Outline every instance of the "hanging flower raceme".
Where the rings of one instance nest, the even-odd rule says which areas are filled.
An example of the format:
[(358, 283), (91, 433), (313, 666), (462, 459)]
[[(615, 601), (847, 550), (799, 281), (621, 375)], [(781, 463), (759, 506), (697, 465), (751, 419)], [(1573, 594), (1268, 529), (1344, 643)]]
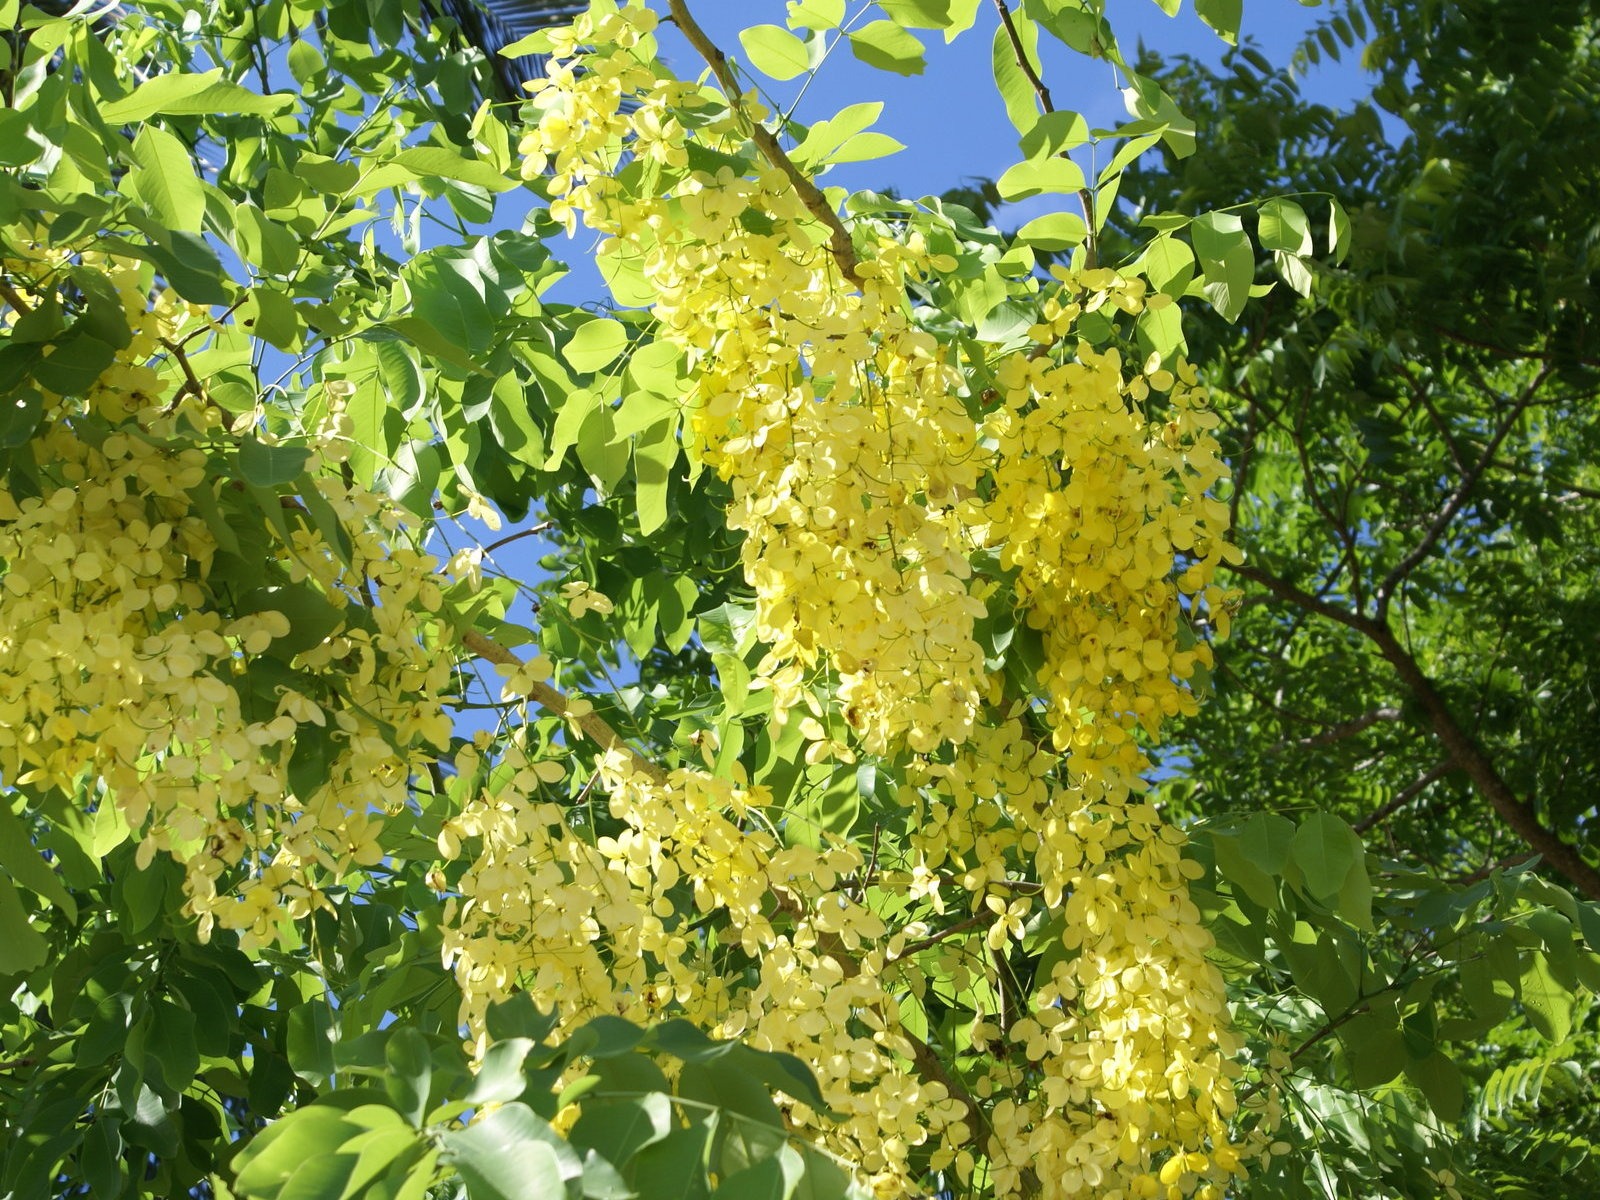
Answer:
[[(156, 369), (151, 356), (173, 357), (208, 317), (160, 291), (147, 303), (150, 281), (137, 264), (64, 250), (40, 250), (38, 259), (5, 264), (23, 279), (49, 261), (96, 273), (120, 296), (132, 337), (80, 396), (48, 396), (21, 471), (36, 495), (0, 487), (0, 779), (42, 793), (53, 790), (115, 812), (138, 845), (139, 867), (164, 851), (185, 867), (185, 889), (202, 938), (216, 926), (238, 930), (245, 948), (276, 940), (332, 886), (382, 860), (384, 816), (406, 808), (412, 771), (450, 737), (443, 701), (453, 683), (451, 659), (436, 653), (439, 632), (425, 615), (440, 605), (432, 558), (407, 549), (398, 520), (377, 498), (328, 474), (306, 474), (304, 500), (263, 489), (251, 499), (232, 464), (245, 445), (261, 447), (253, 413), (240, 420)], [(288, 453), (337, 463), (349, 432), (330, 394), (324, 420)], [(43, 284), (20, 304), (51, 295)]]
[[(658, 335), (678, 345), (691, 367), (685, 426), (688, 448), (729, 482), (729, 527), (740, 530), (776, 722), (798, 707), (820, 719), (819, 687), (867, 754), (910, 757), (918, 815), (906, 875), (932, 898), (946, 878), (990, 915), (988, 972), (1036, 919), (1054, 923), (1053, 971), (984, 1028), (984, 1041), (1012, 1044), (975, 1083), (990, 1125), (980, 1147), (997, 1193), (1084, 1196), (1184, 1195), (1215, 1188), (1240, 1166), (1228, 1139), (1234, 1038), (1176, 834), (1138, 795), (1147, 762), (1137, 740), (1195, 704), (1187, 681), (1211, 659), (1188, 629), (1195, 612), (1225, 602), (1211, 578), (1226, 549), (1226, 509), (1209, 495), (1224, 476), (1204, 392), (1188, 368), (1129, 370), (1121, 352), (1078, 342), (1082, 316), (1171, 303), (1107, 269), (1058, 273), (1027, 346), (963, 344), (925, 329), (910, 293), (958, 265), (918, 233), (857, 235), (849, 262), (786, 166), (751, 143), (760, 103), (671, 79), (654, 56), (654, 13), (639, 5), (597, 7), (557, 40), (548, 77), (533, 87), (536, 123), (521, 143), (529, 176), (549, 171), (554, 213), (603, 235), (602, 258), (647, 294)], [(1035, 745), (978, 633), (999, 596), (1040, 648), (1023, 682), (1041, 697), (1047, 749)], [(852, 980), (849, 954), (808, 955), (765, 937), (759, 998)], [(651, 838), (630, 836), (627, 864), (642, 898), (663, 879), (715, 896), (711, 864), (655, 855)], [(788, 1043), (828, 1077), (840, 1029), (812, 1020), (807, 1040)], [(681, 781), (659, 799), (674, 823), (689, 812)], [(951, 1141), (939, 1160), (976, 1170), (973, 1148)], [(821, 720), (807, 718), (816, 746), (838, 755)], [(771, 856), (777, 844), (741, 825), (739, 835)], [(1016, 870), (1038, 881), (1020, 898), (1006, 884)]]

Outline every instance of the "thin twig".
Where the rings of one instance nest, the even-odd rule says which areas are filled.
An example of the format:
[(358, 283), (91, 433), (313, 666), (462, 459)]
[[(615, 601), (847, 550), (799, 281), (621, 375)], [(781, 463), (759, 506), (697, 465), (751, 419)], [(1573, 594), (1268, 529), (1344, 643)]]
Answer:
[(159, 343), (169, 351), (180, 368), (186, 380), (185, 386), (178, 393), (168, 411), (172, 410), (187, 392), (199, 399), (205, 399), (205, 390), (184, 353), (181, 344), (162, 337)]
[(25, 315), (30, 314), (34, 309), (23, 299), (20, 294), (8, 284), (0, 283), (0, 296), (20, 314)]
[(1401, 809), (1433, 783), (1455, 769), (1455, 763), (1447, 760), (1435, 765), (1395, 795), (1392, 799), (1364, 818), (1352, 825), (1353, 832), (1363, 834)]
[(1479, 460), (1462, 479), (1417, 544), (1385, 577), (1374, 593), (1377, 621), (1383, 621), (1395, 590), (1406, 577), (1431, 551), (1450, 524), (1465, 505), (1477, 484), (1494, 459), (1499, 447), (1533, 399), (1553, 368), (1546, 366), (1532, 381), (1491, 438)]
[[(667, 773), (636, 751), (601, 717), (591, 709), (574, 720), (570, 715), (571, 703), (562, 693), (542, 682), (531, 681), (528, 686), (528, 696), (550, 713), (575, 724), (588, 738), (604, 748), (624, 754), (635, 769), (657, 784), (666, 784)], [(468, 630), (461, 635), (461, 644), (488, 662), (515, 668), (523, 666), (523, 661), (513, 652), (492, 639), (474, 630)]]
[(749, 127), (751, 137), (764, 157), (784, 174), (808, 211), (828, 229), (830, 249), (843, 275), (858, 288), (863, 286), (859, 261), (850, 236), (837, 213), (811, 179), (793, 162), (772, 132), (744, 112), (740, 102), (741, 90), (726, 56), (709, 38), (690, 13), (683, 0), (669, 0), (670, 17), (690, 44), (705, 60), (720, 84), (730, 107)]
[[(992, 0), (1012, 48), (1016, 62), (1034, 91), (1043, 114), (1049, 114), (1055, 111), (1049, 90), (1031, 61), (1009, 8), (1004, 0)], [(1092, 269), (1098, 261), (1095, 203), (1092, 191), (1086, 187), (1078, 190), (1077, 194), (1083, 209), (1087, 232), (1085, 244), (1085, 265)]]
[(890, 962), (897, 962), (938, 944), (960, 933), (967, 932), (993, 919), (993, 914), (985, 911), (973, 915), (937, 933), (905, 946)]
[(537, 535), (545, 532), (554, 527), (554, 521), (545, 521), (528, 528), (510, 534), (491, 543), (483, 548), (483, 554), (487, 556), (491, 554), (496, 550), (523, 538)]
[(1403, 713), (1397, 708), (1384, 706), (1369, 711), (1353, 718), (1329, 724), (1319, 733), (1296, 739), (1287, 738), (1279, 740), (1267, 749), (1267, 755), (1274, 755), (1289, 747), (1309, 748), (1332, 743), (1357, 734), (1382, 721), (1399, 721)]

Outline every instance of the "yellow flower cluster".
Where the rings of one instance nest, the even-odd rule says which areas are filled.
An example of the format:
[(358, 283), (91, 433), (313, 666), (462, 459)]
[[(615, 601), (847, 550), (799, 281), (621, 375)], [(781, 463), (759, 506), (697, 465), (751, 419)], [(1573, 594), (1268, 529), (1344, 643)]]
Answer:
[[(941, 1083), (921, 1080), (906, 1065), (912, 1049), (898, 1032), (899, 1004), (885, 985), (885, 964), (898, 945), (880, 920), (841, 885), (865, 866), (855, 849), (787, 847), (760, 825), (759, 808), (771, 797), (699, 771), (680, 769), (664, 779), (651, 778), (620, 751), (603, 755), (591, 784), (608, 799), (588, 829), (576, 830), (560, 806), (539, 796), (564, 773), (558, 762), (529, 753), (521, 731), (508, 747), (492, 788), (479, 789), (440, 833), (444, 859), (472, 855), (445, 912), (445, 953), (461, 984), (464, 1022), (481, 1037), (488, 1003), (519, 987), (571, 1025), (602, 1012), (646, 1022), (664, 1013), (687, 1017), (718, 1037), (744, 1037), (756, 1048), (794, 1052), (813, 1065), (834, 1120), (794, 1103), (789, 1119), (852, 1158), (886, 1195), (904, 1193), (906, 1154), (932, 1139), (959, 1145), (969, 1136), (961, 1106)], [(737, 990), (733, 980), (744, 974), (758, 977)]]
[[(28, 447), (40, 486), (35, 496), (0, 487), (0, 774), (7, 782), (114, 807), (137, 841), (140, 868), (163, 850), (185, 866), (188, 905), (205, 937), (215, 925), (237, 930), (246, 949), (275, 939), (321, 900), (321, 889), (381, 860), (382, 815), (405, 808), (408, 780), (424, 749), (447, 744), (451, 725), (438, 700), (451, 683), (451, 662), (421, 640), (431, 635), (424, 615), (441, 604), (430, 558), (405, 549), (397, 521), (375, 498), (323, 474), (310, 480), (308, 498), (332, 513), (343, 535), (336, 547), (298, 501), (271, 496), (282, 512), (245, 511), (225, 465), (240, 436), (256, 436), (252, 415), (226, 429), (224, 413), (190, 390), (169, 401), (167, 380), (149, 363), (158, 346), (179, 344), (181, 326), (197, 314), (160, 297), (150, 306), (137, 265), (84, 257), (80, 265), (101, 271), (120, 294), (135, 338), (83, 396), (51, 397), (41, 427)], [(222, 561), (251, 536), (282, 561), (279, 574), (213, 585)], [(306, 602), (328, 615), (328, 634), (290, 654), (281, 650)], [(337, 462), (342, 424), (334, 413), (304, 444)], [(40, 263), (21, 261), (4, 264), (19, 275)], [(291, 769), (298, 753), (311, 768)]]
[[(1228, 508), (1208, 492), (1227, 475), (1208, 431), (1218, 422), (1191, 368), (1181, 363), (1177, 376), (1153, 362), (1129, 380), (1119, 353), (1080, 345), (1069, 362), (1027, 351), (1010, 354), (996, 367), (997, 407), (983, 427), (997, 447), (991, 487), (981, 518), (1005, 568), (1016, 570), (1015, 592), (1028, 624), (1043, 634), (1045, 664), (1039, 680), (1051, 699), (1051, 720), (1057, 749), (1072, 749), (1067, 766), (1077, 775), (1100, 774), (1112, 764), (1129, 777), (1144, 765), (1130, 734), (1136, 725), (1154, 737), (1164, 719), (1196, 709), (1187, 684), (1197, 665), (1211, 667), (1210, 646), (1191, 637), (1185, 649), (1179, 637), (1187, 618), (1177, 597), (1200, 594), (1211, 609), (1225, 609), (1221, 589), (1209, 584), (1215, 569), (1233, 548), (1225, 542)], [(1145, 305), (1144, 284), (1102, 269), (1071, 276), (1043, 303), (1047, 321), (1034, 329), (1047, 346), (1080, 315), (1110, 304), (1134, 314)], [(1168, 415), (1152, 422), (1139, 407), (1151, 390), (1168, 394)], [(1192, 555), (1191, 566), (1174, 570), (1180, 555)]]
[[(971, 629), (985, 609), (971, 589), (972, 533), (955, 510), (977, 485), (985, 461), (957, 390), (963, 382), (933, 338), (913, 325), (903, 282), (934, 265), (925, 247), (882, 240), (859, 270), (861, 288), (841, 286), (840, 268), (783, 171), (689, 170), (681, 105), (705, 116), (699, 139), (716, 151), (735, 151), (746, 138), (740, 116), (649, 67), (650, 9), (630, 8), (580, 18), (534, 95), (543, 116), (522, 142), (528, 175), (552, 168), (553, 211), (584, 222), (608, 238), (601, 255), (639, 267), (648, 284), (661, 335), (681, 345), (693, 366), (693, 392), (686, 398), (695, 452), (729, 480), (734, 495), (728, 523), (746, 534), (745, 573), (756, 592), (758, 633), (771, 650), (760, 671), (773, 689), (780, 719), (798, 702), (809, 676), (824, 665), (837, 676), (841, 710), (870, 750), (881, 751), (901, 737), (921, 751), (964, 738), (980, 707), (984, 660)], [(625, 153), (659, 173), (658, 189), (625, 191), (611, 175)], [(608, 43), (619, 53), (586, 55), (582, 72), (559, 54), (572, 41)]]
[[(1205, 957), (1212, 944), (1188, 895), (1182, 841), (1137, 794), (1146, 760), (1135, 737), (1194, 707), (1187, 681), (1210, 656), (1183, 628), (1202, 606), (1226, 617), (1212, 574), (1226, 553), (1227, 509), (1208, 494), (1223, 477), (1205, 391), (1188, 368), (1129, 371), (1121, 355), (1076, 340), (1084, 315), (1171, 303), (1109, 270), (1058, 273), (1027, 347), (954, 348), (921, 328), (906, 285), (956, 267), (916, 235), (860, 238), (848, 259), (780, 163), (733, 169), (762, 113), (752, 97), (725, 97), (670, 79), (655, 60), (650, 10), (597, 4), (558, 40), (548, 77), (533, 89), (538, 122), (521, 143), (528, 176), (552, 171), (553, 212), (598, 232), (615, 275), (641, 283), (659, 328), (691, 361), (687, 445), (731, 485), (730, 526), (748, 534), (743, 551), (778, 722), (823, 686), (867, 753), (911, 755), (919, 818), (904, 876), (937, 905), (948, 878), (990, 922), (988, 972), (1036, 918), (1055, 917), (1062, 931), (1052, 975), (985, 1025), (983, 1041), (1012, 1044), (977, 1082), (991, 1134), (977, 1147), (948, 1136), (938, 1159), (969, 1172), (985, 1157), (997, 1195), (1129, 1197), (1213, 1195), (1241, 1165), (1228, 1136), (1236, 1039), (1228, 1027), (1222, 979)], [(852, 987), (847, 957), (790, 952), (746, 921), (759, 894), (796, 895), (770, 876), (768, 837), (737, 818), (713, 860), (657, 854), (664, 832), (693, 828), (695, 786), (678, 776), (650, 802), (652, 828), (623, 869), (646, 910), (657, 911), (661, 887), (688, 886), (698, 902), (726, 903), (734, 927), (761, 949), (761, 996)], [(1047, 749), (1031, 742), (1022, 712), (997, 710), (1007, 686), (988, 672), (976, 629), (1000, 580), (979, 559), (998, 558), (1019, 618), (1040, 635)], [(808, 1041), (787, 1043), (836, 1084), (845, 1024), (809, 1000)], [(725, 982), (699, 962), (694, 986), (671, 991), (686, 1012), (736, 1033)], [(901, 1074), (874, 1088), (880, 1123), (901, 1104)], [(810, 894), (817, 914), (861, 909), (821, 884)], [(1038, 881), (1019, 898), (1006, 882), (1018, 868)], [(858, 1014), (894, 1008), (851, 995)], [(728, 871), (751, 889), (728, 893)]]

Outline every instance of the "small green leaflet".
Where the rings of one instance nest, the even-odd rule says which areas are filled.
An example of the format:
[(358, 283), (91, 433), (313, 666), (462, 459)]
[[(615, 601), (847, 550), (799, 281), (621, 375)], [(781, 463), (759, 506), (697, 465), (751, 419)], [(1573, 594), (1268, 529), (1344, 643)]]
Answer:
[(245, 480), (258, 487), (271, 487), (292, 481), (300, 475), (312, 452), (305, 447), (269, 445), (249, 435), (242, 441), (239, 451), (240, 472)]
[(836, 29), (842, 25), (845, 17), (845, 0), (790, 0), (787, 21), (791, 28), (806, 28), (816, 30)]
[(810, 54), (806, 43), (787, 29), (772, 24), (759, 24), (739, 32), (739, 38), (750, 63), (760, 71), (775, 80), (787, 81), (805, 72), (810, 66)]
[(1002, 174), (996, 185), (1001, 196), (1008, 200), (1018, 200), (1046, 193), (1073, 193), (1086, 186), (1082, 170), (1071, 159), (1056, 157), (1041, 160), (1035, 159), (1015, 164)]
[(294, 106), (296, 97), (286, 93), (263, 95), (222, 79), (222, 69), (197, 74), (171, 73), (147, 80), (127, 96), (103, 105), (100, 111), (102, 117), (113, 123), (136, 123), (157, 115), (274, 115)]
[(573, 369), (582, 373), (591, 373), (601, 370), (615, 360), (627, 346), (629, 337), (626, 327), (614, 319), (601, 318), (589, 322), (579, 328), (561, 349), (562, 355)]
[(191, 150), (174, 135), (154, 126), (146, 125), (140, 129), (130, 150), (134, 165), (123, 185), (125, 191), (145, 204), (153, 216), (171, 227), (191, 232), (199, 232), (205, 211), (205, 193), (193, 170)]
[(905, 76), (921, 74), (925, 67), (922, 45), (918, 39), (890, 20), (877, 20), (847, 35), (852, 52), (856, 58), (870, 66)]

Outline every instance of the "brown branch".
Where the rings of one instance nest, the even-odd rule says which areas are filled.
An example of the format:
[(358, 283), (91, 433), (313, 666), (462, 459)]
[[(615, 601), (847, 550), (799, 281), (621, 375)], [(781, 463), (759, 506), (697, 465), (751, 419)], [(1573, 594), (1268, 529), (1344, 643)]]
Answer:
[(1473, 871), (1454, 877), (1450, 882), (1463, 887), (1472, 885), (1488, 877), (1495, 871), (1509, 869), (1524, 865), (1536, 859), (1537, 855), (1524, 853), (1511, 856), (1487, 863)]
[(1591, 899), (1600, 901), (1600, 872), (1542, 822), (1533, 806), (1514, 792), (1481, 746), (1462, 726), (1435, 685), (1386, 625), (1379, 625), (1370, 636), (1429, 717), (1435, 733), (1453, 763), (1467, 774), (1478, 792), (1524, 842)]
[(1261, 585), (1278, 598), (1355, 630), (1371, 640), (1424, 711), (1450, 762), (1465, 772), (1478, 793), (1524, 842), (1589, 898), (1600, 902), (1600, 872), (1540, 820), (1535, 808), (1512, 790), (1486, 752), (1463, 726), (1427, 674), (1395, 636), (1388, 624), (1338, 606), (1258, 568), (1241, 565), (1229, 568), (1236, 574)]
[(985, 911), (973, 915), (945, 929), (902, 948), (889, 962), (897, 962), (938, 944), (958, 934), (975, 928), (993, 919), (993, 914)]
[(1329, 724), (1320, 733), (1297, 739), (1282, 739), (1267, 749), (1267, 754), (1272, 755), (1292, 746), (1296, 748), (1309, 748), (1332, 743), (1357, 734), (1382, 721), (1398, 721), (1402, 715), (1399, 709), (1391, 707), (1380, 707), (1344, 721)]
[[(1034, 91), (1042, 112), (1047, 115), (1055, 111), (1050, 92), (1029, 57), (1006, 0), (992, 0), (1011, 46), (1016, 62)], [(1077, 190), (1077, 194), (1083, 209), (1087, 229), (1085, 265), (1092, 269), (1098, 261), (1095, 203), (1092, 191), (1086, 187)]]
[(1477, 462), (1463, 477), (1420, 540), (1385, 577), (1374, 592), (1375, 616), (1381, 624), (1384, 620), (1395, 590), (1406, 577), (1432, 550), (1451, 523), (1465, 505), (1472, 492), (1491, 463), (1501, 444), (1529, 404), (1553, 368), (1545, 367), (1529, 385), (1491, 438)]
[(1378, 625), (1363, 614), (1341, 607), (1308, 592), (1296, 585), (1255, 567), (1242, 564), (1226, 566), (1233, 574), (1258, 584), (1277, 597), (1309, 612), (1318, 614), (1370, 637), (1375, 636)]
[(1454, 769), (1453, 761), (1445, 761), (1437, 764), (1404, 788), (1378, 809), (1353, 825), (1352, 829), (1358, 834), (1363, 834), (1398, 811), (1424, 791), (1428, 787)]
[(172, 411), (185, 394), (192, 394), (198, 399), (205, 400), (205, 390), (188, 360), (181, 344), (162, 337), (159, 343), (169, 351), (180, 368), (186, 380), (184, 387), (180, 389), (168, 411)]
[[(1343, 548), (1341, 563), (1347, 571), (1350, 579), (1350, 594), (1358, 612), (1365, 609), (1362, 573), (1354, 536), (1347, 523), (1342, 517), (1336, 517), (1330, 505), (1325, 502), (1314, 480), (1314, 473), (1304, 435), (1304, 421), (1313, 396), (1308, 392), (1303, 396), (1299, 415), (1293, 420), (1291, 436), (1301, 468), (1305, 494), (1315, 510), (1332, 530)], [(1348, 501), (1344, 511), (1348, 512)]]
[(21, 295), (8, 284), (0, 282), (0, 296), (20, 314), (26, 315), (32, 312), (32, 308), (26, 301), (22, 299)]
[(746, 121), (756, 146), (770, 163), (784, 173), (807, 210), (828, 229), (830, 249), (843, 275), (858, 288), (863, 287), (859, 260), (849, 233), (836, 212), (816, 185), (793, 161), (770, 130), (744, 113), (740, 103), (741, 90), (726, 56), (709, 38), (687, 9), (684, 0), (669, 0), (670, 17), (690, 44), (707, 63), (720, 84), (732, 110)]
[(545, 521), (522, 530), (510, 534), (497, 540), (482, 548), (482, 552), (486, 556), (490, 555), (496, 550), (521, 539), (543, 533), (554, 527), (555, 521)]
[[(1480, 349), (1511, 360), (1527, 360), (1553, 362), (1558, 356), (1548, 350), (1503, 347), (1428, 321), (1427, 327), (1448, 340)], [(1569, 361), (1583, 366), (1600, 367), (1600, 359), (1575, 357)]]
[[(636, 770), (658, 785), (667, 782), (667, 773), (636, 751), (602, 718), (592, 710), (575, 718), (570, 716), (570, 702), (561, 692), (543, 682), (530, 682), (528, 696), (547, 711), (576, 725), (588, 738), (604, 748), (624, 754)], [(492, 639), (474, 630), (468, 630), (461, 635), (461, 644), (479, 657), (489, 662), (514, 668), (524, 666), (523, 661), (516, 654)]]
[(914, 1065), (925, 1079), (939, 1082), (954, 1099), (963, 1107), (971, 1134), (987, 1152), (989, 1142), (993, 1136), (993, 1129), (986, 1115), (968, 1089), (954, 1077), (930, 1045), (902, 1027), (899, 1032), (912, 1045)]

